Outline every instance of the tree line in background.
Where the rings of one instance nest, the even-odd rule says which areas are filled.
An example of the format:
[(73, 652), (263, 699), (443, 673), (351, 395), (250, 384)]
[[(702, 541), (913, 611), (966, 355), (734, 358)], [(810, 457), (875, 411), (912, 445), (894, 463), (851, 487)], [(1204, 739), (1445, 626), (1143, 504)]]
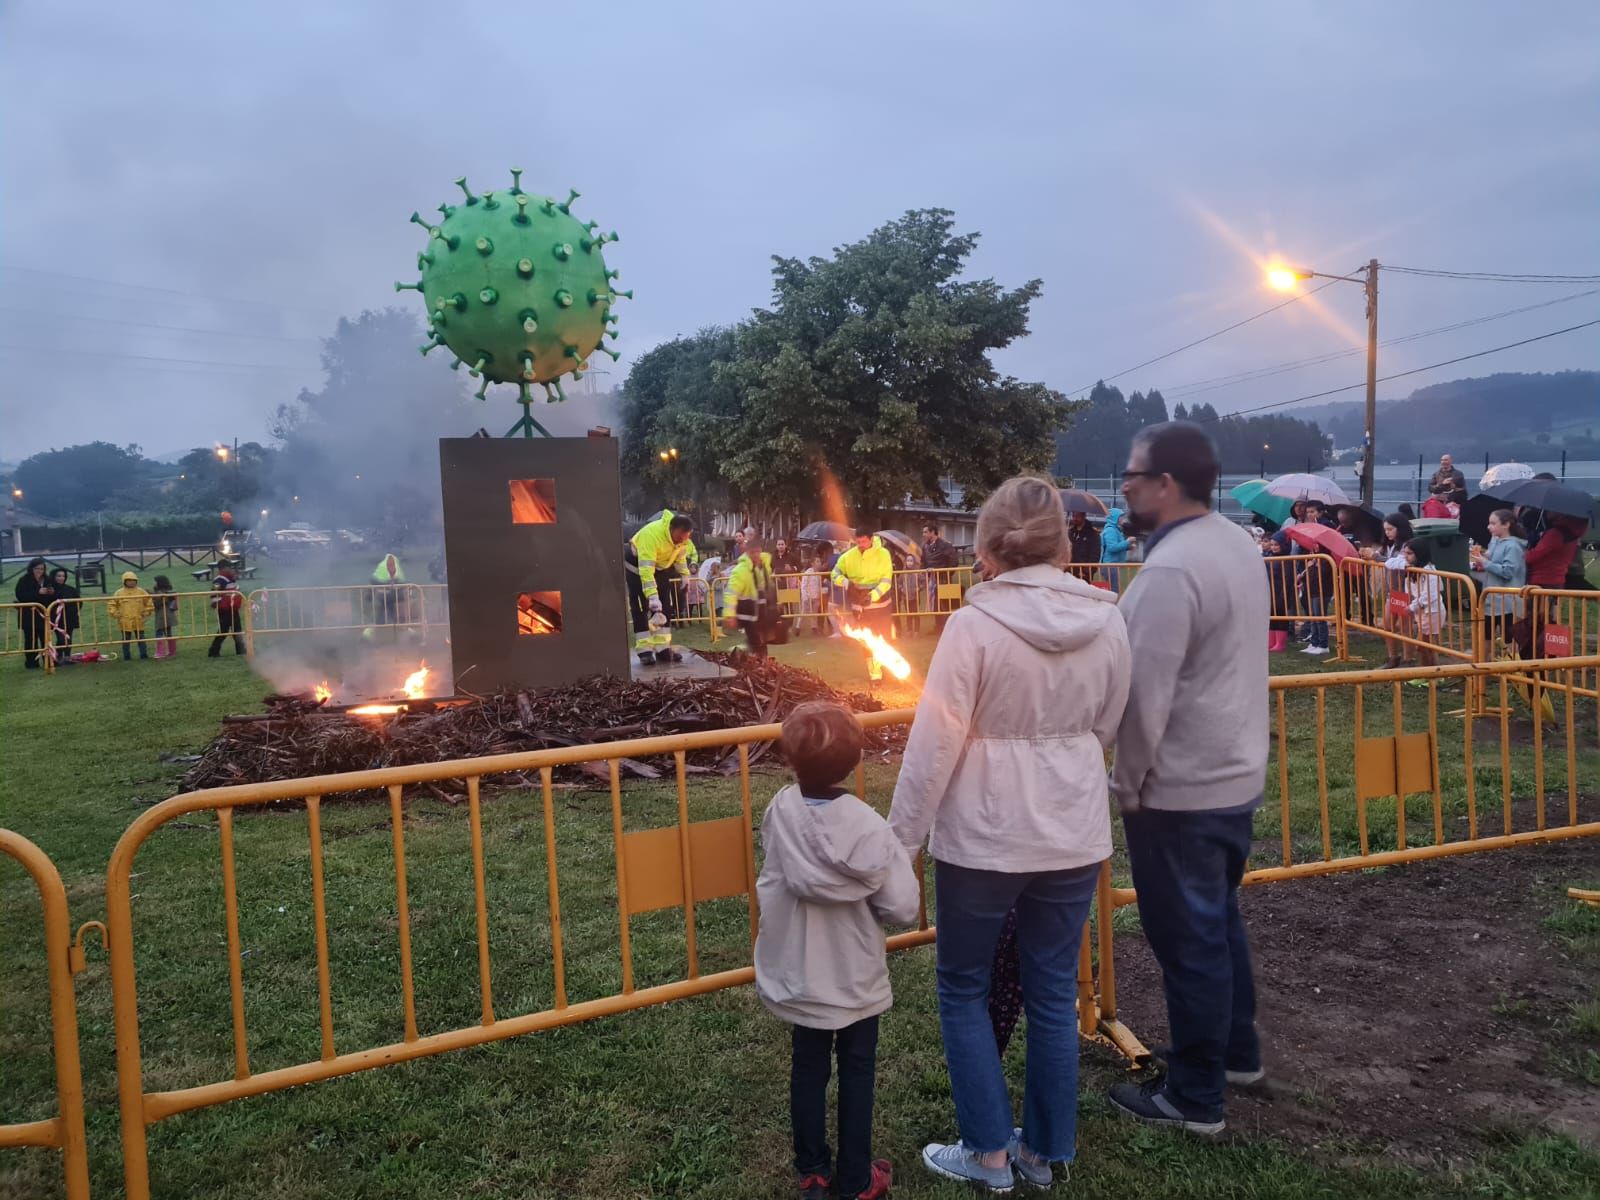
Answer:
[(665, 505), (736, 508), (756, 515), (816, 515), (820, 496), (827, 515), (868, 521), (911, 498), (943, 502), (952, 482), (972, 504), (1017, 471), (1048, 468), (1054, 453), (1053, 434), (1077, 406), (1047, 386), (1000, 375), (988, 357), (1027, 333), (1029, 308), (1043, 288), (1038, 279), (1008, 291), (991, 279), (959, 280), (978, 235), (953, 233), (953, 213), (940, 209), (913, 210), (825, 258), (774, 258), (773, 304), (735, 326), (708, 328), (653, 349), (636, 360), (623, 386), (623, 471), (628, 508), (641, 512)]
[(1075, 414), (1067, 428), (1055, 435), (1056, 452), (1053, 469), (1058, 476), (1079, 479), (1115, 478), (1124, 466), (1133, 437), (1144, 427), (1173, 419), (1188, 419), (1206, 426), (1216, 441), (1224, 473), (1274, 474), (1321, 469), (1328, 464), (1333, 442), (1314, 423), (1282, 415), (1220, 416), (1209, 403), (1186, 407), (1181, 401), (1170, 410), (1159, 389), (1146, 394), (1136, 391), (1125, 397), (1118, 387), (1101, 382), (1094, 386), (1083, 408)]

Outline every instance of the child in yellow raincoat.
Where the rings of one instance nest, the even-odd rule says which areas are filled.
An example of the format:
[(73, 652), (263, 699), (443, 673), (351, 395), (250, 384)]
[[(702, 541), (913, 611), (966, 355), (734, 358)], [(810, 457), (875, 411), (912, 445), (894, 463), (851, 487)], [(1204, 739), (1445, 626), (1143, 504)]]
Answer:
[(137, 575), (130, 571), (121, 575), (122, 587), (113, 594), (107, 606), (110, 614), (117, 622), (122, 634), (122, 657), (125, 662), (131, 659), (130, 647), (137, 640), (140, 659), (148, 659), (148, 644), (145, 637), (145, 624), (154, 612), (154, 603), (151, 595), (139, 586)]

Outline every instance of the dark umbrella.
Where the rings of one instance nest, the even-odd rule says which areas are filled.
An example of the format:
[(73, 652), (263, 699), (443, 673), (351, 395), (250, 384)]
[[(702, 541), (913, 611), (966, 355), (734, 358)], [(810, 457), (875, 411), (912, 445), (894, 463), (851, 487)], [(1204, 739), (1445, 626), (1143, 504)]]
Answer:
[(1485, 494), (1514, 506), (1526, 507), (1578, 518), (1587, 522), (1593, 519), (1595, 500), (1589, 493), (1565, 486), (1556, 481), (1536, 478), (1512, 482), (1487, 489)]
[(1354, 514), (1353, 518), (1352, 529), (1363, 541), (1374, 545), (1382, 543), (1385, 515), (1372, 507), (1351, 504), (1338, 506), (1338, 512), (1342, 522), (1346, 513)]
[(796, 535), (796, 541), (829, 542), (850, 541), (855, 535), (854, 530), (839, 523), (824, 521), (810, 523)]
[(1489, 540), (1488, 519), (1493, 512), (1508, 507), (1506, 502), (1487, 493), (1481, 493), (1470, 498), (1461, 508), (1458, 520), (1461, 532), (1480, 545), (1487, 545)]
[(1106, 516), (1108, 511), (1104, 502), (1091, 493), (1081, 489), (1072, 488), (1059, 490), (1064, 513), (1082, 513), (1090, 515)]

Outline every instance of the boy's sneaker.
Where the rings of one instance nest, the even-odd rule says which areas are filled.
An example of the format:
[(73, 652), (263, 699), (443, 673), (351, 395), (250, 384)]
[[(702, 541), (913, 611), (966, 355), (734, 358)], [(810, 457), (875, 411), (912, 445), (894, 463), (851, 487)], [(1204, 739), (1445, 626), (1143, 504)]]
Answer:
[(1180, 1107), (1168, 1093), (1165, 1076), (1159, 1076), (1145, 1083), (1125, 1082), (1112, 1087), (1109, 1098), (1113, 1108), (1128, 1116), (1145, 1123), (1179, 1128), (1201, 1136), (1216, 1137), (1225, 1130), (1225, 1122), (1221, 1110), (1209, 1113)]
[(1264, 1068), (1259, 1067), (1253, 1070), (1244, 1071), (1234, 1070), (1225, 1070), (1226, 1083), (1231, 1086), (1242, 1087), (1249, 1087), (1261, 1084), (1265, 1080), (1266, 1074)]
[(832, 1200), (832, 1181), (828, 1176), (820, 1174), (806, 1174), (797, 1176), (797, 1187), (800, 1200)]
[(647, 666), (652, 666), (656, 664), (657, 659), (654, 651), (647, 650), (637, 652), (638, 659), (641, 664)]
[(665, 649), (657, 652), (657, 661), (663, 663), (679, 663), (684, 661), (682, 654), (672, 649)]
[(978, 1155), (958, 1142), (951, 1144), (932, 1143), (924, 1147), (922, 1158), (925, 1166), (934, 1174), (960, 1182), (971, 1183), (992, 1194), (1009, 1194), (1014, 1188), (1014, 1177), (1010, 1164), (992, 1168), (983, 1166), (978, 1160)]
[(1055, 1178), (1052, 1163), (1043, 1159), (1030, 1159), (1021, 1154), (1021, 1143), (1022, 1129), (1014, 1128), (1012, 1137), (1007, 1147), (1008, 1158), (1019, 1180), (1035, 1189), (1046, 1190), (1052, 1186)]
[(892, 1184), (892, 1165), (886, 1160), (873, 1160), (870, 1169), (870, 1181), (867, 1188), (851, 1197), (844, 1197), (841, 1192), (841, 1200), (885, 1200), (889, 1197)]

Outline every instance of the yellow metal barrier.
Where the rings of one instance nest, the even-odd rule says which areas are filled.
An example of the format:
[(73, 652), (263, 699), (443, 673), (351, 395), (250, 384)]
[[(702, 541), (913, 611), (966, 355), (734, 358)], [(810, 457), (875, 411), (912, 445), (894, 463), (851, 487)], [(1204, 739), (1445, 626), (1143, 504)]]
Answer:
[[(49, 620), (54, 638), (72, 652), (98, 650), (104, 653), (138, 653), (142, 647), (146, 655), (177, 653), (177, 643), (209, 642), (220, 636), (218, 612), (210, 603), (218, 593), (191, 591), (149, 594), (154, 609), (131, 639), (125, 636), (114, 607), (116, 594), (55, 602), (49, 609)], [(244, 638), (248, 619), (244, 597), (240, 594), (239, 633)]]
[(368, 584), (258, 589), (248, 594), (252, 635), (258, 637), (317, 630), (361, 630), (386, 626), (419, 629), (448, 628), (448, 595), (447, 584)]
[(65, 1192), (68, 1200), (88, 1200), (89, 1187), (82, 1084), (73, 975), (82, 969), (81, 949), (74, 945), (65, 890), (57, 869), (36, 845), (10, 830), (0, 829), (0, 854), (17, 861), (32, 878), (41, 900), (57, 1097), (57, 1115), (49, 1119), (17, 1124), (0, 1125), (0, 1148), (39, 1147), (58, 1149), (63, 1157)]
[(1469, 576), (1415, 567), (1393, 572), (1380, 562), (1349, 559), (1344, 566), (1350, 600), (1344, 623), (1346, 629), (1383, 638), (1390, 660), (1420, 658), (1425, 666), (1433, 656), (1464, 662), (1482, 661), (1478, 638), (1481, 619), (1477, 590)]
[(0, 605), (0, 657), (25, 656), (31, 654), (39, 654), (41, 669), (48, 671), (53, 670), (54, 656), (45, 651), (49, 640), (47, 608), (37, 603), (24, 604), (7, 603)]

